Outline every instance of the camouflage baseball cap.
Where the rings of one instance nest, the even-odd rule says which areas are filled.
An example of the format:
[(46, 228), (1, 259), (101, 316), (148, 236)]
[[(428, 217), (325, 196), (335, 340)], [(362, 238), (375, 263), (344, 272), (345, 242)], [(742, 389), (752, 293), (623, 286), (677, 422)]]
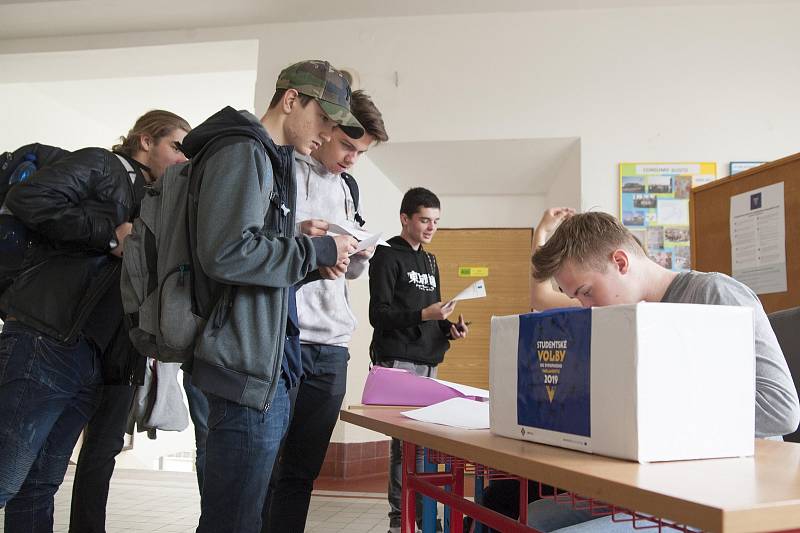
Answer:
[(275, 89), (294, 89), (298, 92), (312, 97), (317, 101), (329, 118), (336, 122), (347, 136), (355, 139), (360, 138), (364, 133), (364, 128), (350, 112), (351, 90), (348, 82), (343, 75), (326, 61), (316, 60), (309, 60), (296, 63), (286, 68), (280, 73)]

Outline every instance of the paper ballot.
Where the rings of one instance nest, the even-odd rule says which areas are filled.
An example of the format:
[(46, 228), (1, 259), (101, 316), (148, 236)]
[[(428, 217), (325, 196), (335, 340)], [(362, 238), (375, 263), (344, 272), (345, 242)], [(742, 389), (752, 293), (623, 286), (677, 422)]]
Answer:
[(449, 306), (460, 300), (480, 298), (486, 297), (486, 292), (484, 280), (482, 279), (473, 283), (463, 290), (444, 305)]
[(331, 233), (341, 235), (351, 235), (359, 241), (359, 245), (355, 253), (359, 252), (373, 246), (379, 245), (382, 246), (391, 246), (385, 241), (380, 239), (382, 233), (373, 234), (349, 224), (343, 223), (337, 224), (333, 223), (329, 223), (328, 233)]
[(489, 402), (480, 402), (463, 398), (451, 398), (451, 399), (426, 407), (401, 413), (402, 415), (415, 420), (466, 429), (486, 429), (490, 428), (489, 417)]
[(381, 233), (377, 233), (362, 240), (359, 240), (358, 244), (354, 253), (357, 253), (377, 245), (380, 241)]

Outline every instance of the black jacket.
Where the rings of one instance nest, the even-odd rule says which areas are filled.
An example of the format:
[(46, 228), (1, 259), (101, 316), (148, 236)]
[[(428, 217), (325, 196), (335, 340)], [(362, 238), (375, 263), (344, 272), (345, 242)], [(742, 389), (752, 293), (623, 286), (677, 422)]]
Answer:
[(27, 251), (22, 270), (0, 300), (0, 306), (6, 314), (48, 336), (65, 343), (73, 343), (81, 333), (91, 340), (108, 356), (120, 358), (114, 361), (104, 361), (104, 372), (107, 382), (127, 382), (132, 374), (127, 328), (124, 323), (119, 287), (121, 260), (110, 254), (110, 244), (118, 225), (133, 220), (142, 196), (144, 179), (135, 161), (128, 159), (136, 171), (136, 187), (118, 156), (102, 148), (85, 148), (67, 155), (50, 166), (42, 168), (10, 191), (5, 204), (23, 223), (38, 234), (38, 244)]
[(369, 319), (374, 329), (370, 350), (373, 361), (401, 360), (434, 366), (441, 363), (449, 346), (449, 334), (452, 323), (446, 320), (436, 321), (421, 321), (421, 309), (440, 301), (439, 272), (434, 255), (425, 251), (421, 245), (416, 251), (399, 235), (387, 241), (392, 247), (379, 246), (370, 262), (369, 272), (370, 292)]

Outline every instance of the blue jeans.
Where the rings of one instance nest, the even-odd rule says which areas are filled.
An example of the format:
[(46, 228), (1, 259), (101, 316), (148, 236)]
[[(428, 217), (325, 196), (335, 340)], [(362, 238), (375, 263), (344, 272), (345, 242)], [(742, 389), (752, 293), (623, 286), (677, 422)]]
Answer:
[(195, 467), (198, 483), (199, 490), (202, 495), (205, 459), (206, 443), (208, 431), (209, 403), (204, 393), (197, 387), (191, 384), (191, 375), (184, 371), (183, 376), (183, 385), (187, 398), (189, 408), (189, 412), (194, 429), (196, 446), (196, 458)]
[[(542, 499), (529, 505), (528, 525), (545, 532), (568, 533), (633, 533), (639, 531), (648, 526), (652, 528), (645, 531), (659, 531), (654, 523), (643, 520), (637, 524), (638, 529), (634, 527), (629, 515), (623, 513), (617, 516), (617, 523), (609, 516), (597, 517), (587, 510), (577, 510), (571, 507), (571, 503), (556, 503), (551, 500)], [(664, 526), (661, 531), (675, 531), (672, 529)], [(689, 532), (697, 529), (688, 528)]]
[(5, 532), (51, 532), (53, 525), (54, 495), (63, 480), (70, 456), (82, 429), (91, 417), (99, 404), (102, 381), (99, 349), (82, 337), (72, 344), (63, 344), (15, 321), (6, 322), (0, 337), (0, 455), (0, 508), (6, 505)]
[(258, 533), (261, 527), (261, 513), (275, 459), (288, 424), (289, 412), (289, 398), (285, 379), (281, 377), (275, 396), (267, 411), (263, 412), (221, 398), (212, 394), (206, 394), (209, 404), (208, 428), (200, 518), (197, 533), (221, 533), (225, 532)]
[(557, 503), (550, 499), (540, 499), (529, 504), (528, 509), (528, 518), (527, 525), (543, 532), (551, 532), (585, 523), (589, 523), (598, 518), (591, 511), (587, 510), (573, 508), (564, 495), (561, 502)]

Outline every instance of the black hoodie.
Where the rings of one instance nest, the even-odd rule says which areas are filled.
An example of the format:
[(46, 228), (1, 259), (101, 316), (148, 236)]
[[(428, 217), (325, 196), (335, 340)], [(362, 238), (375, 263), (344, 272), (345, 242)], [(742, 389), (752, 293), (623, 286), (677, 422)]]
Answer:
[(439, 276), (435, 256), (425, 251), (421, 245), (416, 251), (399, 235), (387, 241), (392, 247), (379, 246), (371, 260), (369, 269), (370, 287), (369, 319), (374, 329), (370, 350), (374, 361), (400, 360), (434, 366), (441, 363), (449, 346), (449, 334), (452, 323), (446, 320), (436, 321), (422, 321), (421, 314), (423, 308), (440, 301)]

